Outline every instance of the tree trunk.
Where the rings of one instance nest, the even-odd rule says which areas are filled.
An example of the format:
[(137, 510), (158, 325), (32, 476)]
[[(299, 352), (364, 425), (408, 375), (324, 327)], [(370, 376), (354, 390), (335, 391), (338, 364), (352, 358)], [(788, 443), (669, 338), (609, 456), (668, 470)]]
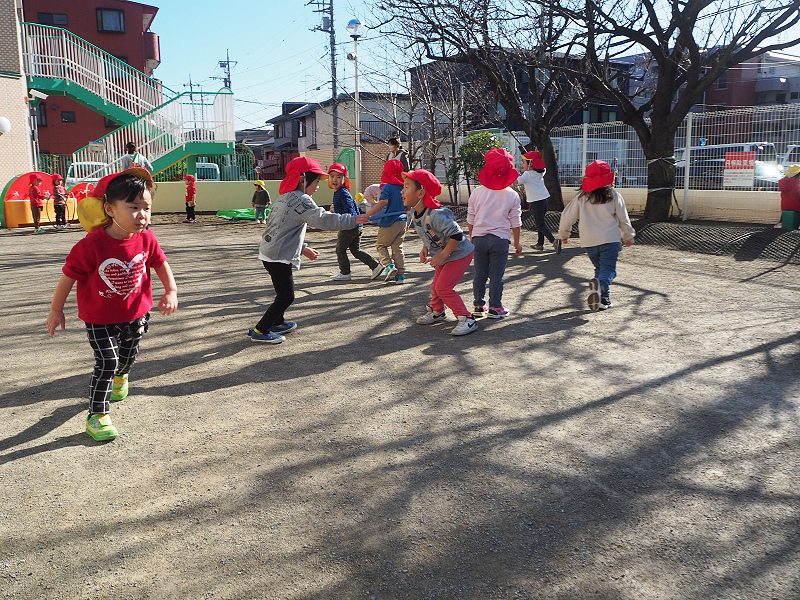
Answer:
[(550, 194), (550, 198), (548, 204), (550, 210), (559, 212), (563, 210), (564, 205), (559, 177), (558, 167), (556, 155), (551, 139), (549, 135), (545, 135), (539, 145), (541, 156), (547, 168), (544, 178), (544, 182)]
[(674, 149), (674, 131), (657, 131), (657, 123), (653, 122), (652, 134), (647, 144), (642, 146), (645, 156), (648, 160), (648, 193), (644, 216), (645, 220), (652, 222), (663, 222), (669, 219), (672, 205), (675, 180)]

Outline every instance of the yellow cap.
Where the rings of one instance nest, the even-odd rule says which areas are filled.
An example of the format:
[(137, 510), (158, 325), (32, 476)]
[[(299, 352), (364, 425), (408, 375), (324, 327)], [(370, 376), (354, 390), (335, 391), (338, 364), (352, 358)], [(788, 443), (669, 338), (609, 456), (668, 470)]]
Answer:
[(263, 189), (265, 189), (265, 184), (263, 180), (255, 180), (254, 183), (254, 185), (261, 187)]
[(786, 174), (789, 178), (790, 177), (797, 175), (800, 171), (800, 165), (796, 164), (793, 164), (787, 168)]
[(87, 232), (92, 232), (111, 223), (111, 218), (104, 212), (104, 200), (92, 196), (88, 196), (80, 200), (77, 206), (77, 213), (80, 223)]

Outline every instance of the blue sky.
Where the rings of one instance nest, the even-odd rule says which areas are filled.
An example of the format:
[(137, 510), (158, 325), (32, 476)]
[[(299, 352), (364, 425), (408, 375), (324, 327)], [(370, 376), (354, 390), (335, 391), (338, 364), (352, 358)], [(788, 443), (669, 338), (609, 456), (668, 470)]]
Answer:
[[(150, 29), (160, 35), (162, 62), (154, 74), (175, 91), (189, 91), (189, 80), (197, 85), (194, 90), (217, 91), (223, 84), (224, 71), (219, 65), (229, 51), (231, 61), (238, 62), (230, 71), (235, 101), (236, 128), (263, 128), (266, 120), (279, 114), (282, 101), (320, 101), (330, 97), (330, 60), (327, 33), (310, 30), (321, 23), (321, 15), (312, 12), (315, 7), (306, 5), (307, 0), (230, 0), (226, 3), (215, 0), (167, 0), (161, 7)], [(371, 23), (368, 3), (360, 0), (336, 0), (334, 17), (337, 42), (337, 76), (340, 90), (351, 91), (353, 86), (353, 65), (345, 56), (354, 47), (345, 27), (350, 19), (357, 17), (369, 27)], [(375, 75), (370, 82), (369, 73), (391, 68), (382, 57), (386, 53), (379, 48), (384, 42), (378, 32), (369, 32), (359, 41), (360, 91), (387, 91), (388, 80)], [(796, 47), (788, 53), (800, 55), (800, 48)]]
[[(237, 64), (231, 68), (231, 80), (235, 101), (236, 129), (264, 127), (266, 119), (279, 115), (282, 101), (320, 101), (330, 97), (330, 59), (327, 33), (309, 30), (320, 24), (321, 16), (313, 12), (314, 6), (305, 6), (307, 0), (262, 1), (236, 0), (225, 3), (218, 0), (170, 0), (163, 3), (153, 2), (160, 9), (150, 29), (160, 36), (161, 64), (154, 73), (168, 87), (178, 92), (189, 91), (188, 81), (198, 85), (194, 90), (216, 91), (222, 86), (224, 73), (218, 62), (226, 60), (226, 50)], [(337, 40), (337, 79), (349, 90), (353, 85), (353, 66), (345, 57), (353, 45), (345, 27), (349, 20), (356, 17), (369, 25), (364, 4), (357, 0), (336, 0), (334, 17)], [(366, 57), (370, 47), (369, 31), (359, 45), (359, 56)], [(365, 89), (360, 79), (359, 88)]]

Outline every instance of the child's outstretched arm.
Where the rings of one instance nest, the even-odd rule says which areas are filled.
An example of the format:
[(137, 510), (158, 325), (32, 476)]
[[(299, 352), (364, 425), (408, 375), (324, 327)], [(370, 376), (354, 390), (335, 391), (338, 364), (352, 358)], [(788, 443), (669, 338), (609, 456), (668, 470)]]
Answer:
[(158, 304), (159, 313), (163, 315), (170, 315), (174, 313), (178, 307), (177, 292), (177, 286), (170, 266), (166, 260), (163, 263), (154, 269), (163, 286), (165, 291)]
[(54, 335), (56, 329), (59, 325), (63, 331), (65, 328), (65, 318), (63, 310), (67, 298), (74, 285), (76, 280), (70, 278), (63, 274), (56, 287), (51, 304), (51, 308), (46, 320), (47, 329), (50, 335)]

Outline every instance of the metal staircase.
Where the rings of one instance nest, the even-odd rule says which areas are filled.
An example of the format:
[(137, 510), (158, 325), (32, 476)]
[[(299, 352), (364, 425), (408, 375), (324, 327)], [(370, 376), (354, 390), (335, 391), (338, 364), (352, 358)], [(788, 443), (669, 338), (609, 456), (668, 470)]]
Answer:
[(82, 173), (88, 180), (118, 170), (126, 142), (133, 141), (158, 172), (191, 155), (220, 155), (234, 152), (233, 92), (225, 88), (214, 94), (203, 94), (204, 101), (193, 101), (197, 94), (177, 94), (156, 80), (137, 70), (65, 29), (29, 23), (21, 23), (23, 62), (29, 87), (54, 95), (65, 95), (123, 126), (72, 154), (74, 162), (99, 162), (107, 165), (94, 173)]

